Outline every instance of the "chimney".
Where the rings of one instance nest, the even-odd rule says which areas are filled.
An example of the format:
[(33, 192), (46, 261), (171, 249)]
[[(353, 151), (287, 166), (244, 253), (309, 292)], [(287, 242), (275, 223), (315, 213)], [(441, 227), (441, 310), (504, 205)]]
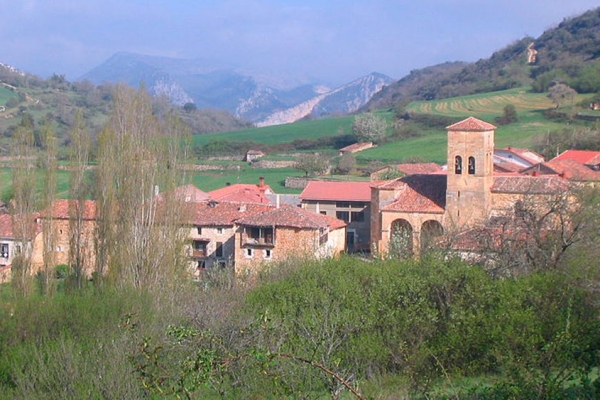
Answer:
[(266, 179), (262, 176), (260, 177), (259, 178), (259, 185), (257, 185), (261, 188), (265, 186), (264, 179)]
[(225, 186), (231, 186), (231, 183), (230, 182), (226, 182)]

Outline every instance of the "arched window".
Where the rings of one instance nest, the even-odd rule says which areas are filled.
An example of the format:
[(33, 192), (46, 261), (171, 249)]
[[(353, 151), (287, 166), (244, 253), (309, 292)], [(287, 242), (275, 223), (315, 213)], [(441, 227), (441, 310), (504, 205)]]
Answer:
[(468, 174), (475, 174), (475, 158), (471, 156), (471, 157), (468, 158)]
[(460, 156), (456, 156), (455, 159), (455, 174), (462, 174), (462, 157)]

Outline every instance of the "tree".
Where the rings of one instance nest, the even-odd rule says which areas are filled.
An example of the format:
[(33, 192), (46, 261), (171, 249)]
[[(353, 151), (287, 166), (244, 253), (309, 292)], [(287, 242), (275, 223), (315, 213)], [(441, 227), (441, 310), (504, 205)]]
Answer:
[(516, 109), (514, 105), (510, 104), (507, 104), (503, 109), (503, 116), (496, 119), (497, 123), (501, 125), (506, 125), (517, 121), (518, 119)]
[(387, 130), (387, 122), (384, 117), (379, 116), (373, 113), (366, 113), (355, 116), (353, 124), (353, 134), (358, 142), (370, 142), (379, 143), (385, 138)]
[(33, 288), (31, 282), (32, 262), (31, 258), (32, 252), (32, 244), (36, 232), (32, 216), (36, 209), (36, 186), (37, 182), (34, 159), (34, 145), (33, 122), (29, 115), (25, 113), (15, 132), (13, 148), (13, 155), (16, 161), (12, 170), (12, 176), (13, 194), (11, 211), (15, 238), (21, 242), (12, 263), (12, 281), (18, 293), (25, 295), (31, 294)]
[(567, 85), (562, 83), (556, 83), (550, 87), (548, 91), (548, 97), (556, 104), (556, 108), (558, 108), (565, 104), (566, 102), (570, 102), (572, 105), (577, 93), (576, 91)]
[(356, 168), (357, 165), (356, 158), (353, 153), (346, 153), (339, 159), (337, 168), (340, 173), (345, 174), (349, 174), (353, 172)]
[(91, 145), (89, 132), (87, 131), (83, 117), (82, 111), (78, 110), (76, 114), (74, 123), (71, 133), (71, 147), (70, 162), (73, 169), (70, 176), (69, 230), (70, 235), (69, 258), (69, 263), (74, 276), (77, 289), (81, 289), (83, 282), (85, 265), (89, 263), (89, 259), (92, 251), (90, 244), (86, 242), (85, 227), (85, 201), (87, 200), (90, 188), (86, 178), (86, 173), (89, 163), (90, 144)]
[[(168, 115), (164, 121), (159, 120), (152, 112), (150, 95), (142, 89), (138, 91), (122, 86), (116, 86), (114, 94), (114, 112), (98, 138), (98, 164), (96, 175), (97, 221), (96, 244), (98, 250), (96, 272), (100, 279), (105, 273), (119, 286), (131, 286), (139, 288), (147, 288), (159, 285), (163, 286), (176, 283), (185, 266), (183, 247), (187, 232), (183, 228), (183, 200), (168, 194), (173, 192), (174, 187), (185, 183), (183, 173), (177, 166), (185, 162), (188, 130), (173, 115)], [(166, 194), (160, 198), (156, 196), (160, 189)]]
[(194, 103), (190, 102), (188, 102), (184, 104), (183, 109), (188, 113), (195, 111), (197, 108), (197, 107)]
[(295, 166), (296, 169), (305, 173), (305, 176), (309, 176), (316, 175), (320, 174), (326, 171), (328, 167), (328, 162), (326, 158), (321, 155), (317, 153), (302, 155), (301, 157), (297, 162)]
[[(46, 119), (41, 134), (41, 139), (44, 150), (41, 163), (44, 173), (43, 191), (41, 201), (41, 209), (47, 209), (52, 205), (56, 198), (57, 178), (57, 145), (51, 119)], [(50, 294), (55, 290), (54, 283), (55, 247), (57, 237), (56, 232), (53, 228), (52, 217), (52, 213), (48, 213), (42, 221), (43, 247), (43, 261), (44, 265), (42, 273), (43, 290), (46, 294)]]

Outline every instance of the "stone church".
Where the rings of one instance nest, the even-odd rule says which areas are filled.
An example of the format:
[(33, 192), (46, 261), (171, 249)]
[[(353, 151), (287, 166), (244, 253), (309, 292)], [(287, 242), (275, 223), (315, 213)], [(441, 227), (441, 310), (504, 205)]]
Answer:
[(381, 254), (390, 250), (390, 241), (400, 232), (406, 237), (406, 249), (416, 255), (439, 235), (458, 233), (474, 227), (481, 226), (494, 217), (512, 212), (525, 196), (551, 196), (568, 190), (570, 181), (558, 175), (526, 174), (497, 167), (494, 162), (494, 143), (495, 125), (470, 117), (447, 127), (447, 169), (429, 174), (414, 174), (392, 180), (372, 183), (371, 192), (371, 230), (373, 249)]

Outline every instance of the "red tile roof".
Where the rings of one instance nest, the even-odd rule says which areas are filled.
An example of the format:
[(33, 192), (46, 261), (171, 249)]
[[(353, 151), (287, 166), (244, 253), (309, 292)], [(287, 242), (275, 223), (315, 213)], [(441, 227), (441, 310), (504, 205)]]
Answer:
[(269, 185), (241, 184), (234, 184), (210, 192), (208, 193), (211, 199), (218, 201), (242, 202), (249, 203), (251, 202), (256, 203), (269, 204), (270, 202), (266, 195), (267, 194), (272, 194), (273, 192)]
[(396, 167), (397, 170), (407, 175), (416, 174), (427, 174), (442, 171), (442, 167), (435, 163), (405, 163), (403, 164), (398, 164)]
[(553, 176), (495, 176), (491, 192), (498, 193), (525, 194), (555, 194), (563, 192), (569, 189), (570, 183), (565, 179), (559, 177)]
[(431, 174), (425, 175), (412, 175), (379, 184), (377, 187), (383, 189), (400, 190), (393, 202), (383, 207), (382, 210), (386, 211), (409, 212), (440, 213), (444, 213), (446, 198), (447, 177), (444, 175)]
[(476, 132), (489, 131), (495, 130), (496, 126), (493, 125), (486, 122), (473, 117), (470, 117), (466, 119), (449, 126), (445, 128), (450, 131), (463, 131), (467, 132), (472, 131)]
[(537, 170), (541, 172), (544, 171), (551, 171), (553, 173), (572, 181), (584, 182), (595, 181), (600, 181), (600, 171), (592, 169), (591, 168), (576, 161), (568, 159), (554, 159), (549, 162), (542, 164)]
[(241, 225), (263, 227), (273, 226), (280, 227), (287, 227), (303, 229), (313, 229), (328, 228), (332, 230), (338, 229), (347, 226), (345, 222), (338, 219), (311, 212), (301, 208), (292, 206), (284, 206), (266, 212), (257, 214), (247, 217), (238, 219), (236, 222)]
[(578, 150), (567, 150), (562, 153), (556, 157), (551, 160), (551, 162), (559, 160), (570, 160), (575, 161), (581, 164), (593, 166), (600, 164), (600, 152), (596, 151)]
[(210, 200), (202, 203), (194, 204), (195, 209), (190, 223), (199, 226), (233, 226), (236, 219), (271, 210), (275, 208), (275, 206), (267, 204), (231, 202), (219, 202)]
[[(46, 218), (51, 217), (55, 219), (70, 219), (70, 207), (73, 207), (73, 210), (77, 210), (79, 206), (79, 202), (75, 200), (56, 200), (52, 205), (41, 213), (41, 216)], [(96, 219), (96, 202), (91, 200), (85, 200), (83, 203), (83, 220), (92, 220)]]
[(308, 185), (305, 188), (300, 195), (300, 199), (305, 200), (341, 201), (354, 201), (369, 202), (371, 199), (371, 182), (351, 182), (329, 181), (309, 181)]

